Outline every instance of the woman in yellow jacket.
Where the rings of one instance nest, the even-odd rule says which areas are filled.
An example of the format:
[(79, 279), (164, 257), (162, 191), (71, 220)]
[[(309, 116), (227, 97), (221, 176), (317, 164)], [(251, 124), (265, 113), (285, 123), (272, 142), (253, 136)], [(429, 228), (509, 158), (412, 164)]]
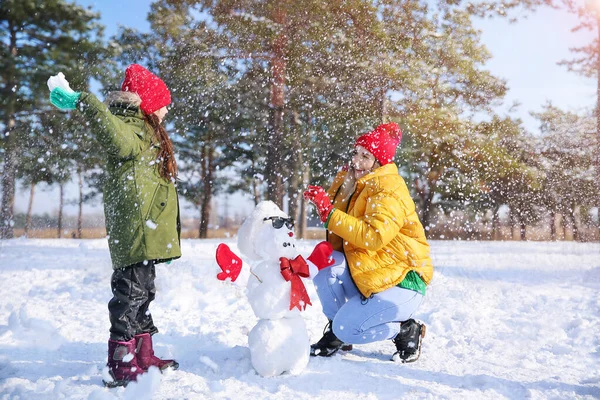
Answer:
[(317, 186), (310, 186), (303, 196), (314, 204), (327, 230), (327, 239), (334, 249), (334, 265), (320, 271), (314, 280), (324, 313), (329, 320), (322, 338), (311, 346), (311, 356), (331, 356), (345, 344), (360, 344), (392, 339), (396, 347), (393, 359), (403, 362), (415, 362), (420, 355), (421, 341), (425, 334), (425, 325), (411, 318), (423, 301), (427, 286), (432, 279), (433, 268), (423, 228), (416, 213), (414, 203), (393, 159), (403, 133), (395, 123), (379, 125), (375, 130), (358, 137), (349, 170), (338, 173), (329, 191)]

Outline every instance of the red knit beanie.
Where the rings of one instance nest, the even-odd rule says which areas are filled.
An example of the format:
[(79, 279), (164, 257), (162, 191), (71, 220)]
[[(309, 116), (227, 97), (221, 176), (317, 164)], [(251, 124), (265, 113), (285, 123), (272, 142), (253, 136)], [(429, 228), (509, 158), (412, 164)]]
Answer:
[(390, 163), (393, 161), (397, 147), (400, 144), (402, 136), (402, 131), (396, 123), (379, 124), (374, 130), (359, 137), (356, 141), (355, 146), (361, 146), (374, 155), (381, 165), (385, 165)]
[(171, 95), (166, 85), (162, 80), (145, 68), (137, 64), (132, 64), (125, 70), (125, 78), (122, 85), (122, 91), (127, 91), (137, 93), (140, 97), (142, 101), (140, 108), (145, 114), (149, 115), (171, 103)]

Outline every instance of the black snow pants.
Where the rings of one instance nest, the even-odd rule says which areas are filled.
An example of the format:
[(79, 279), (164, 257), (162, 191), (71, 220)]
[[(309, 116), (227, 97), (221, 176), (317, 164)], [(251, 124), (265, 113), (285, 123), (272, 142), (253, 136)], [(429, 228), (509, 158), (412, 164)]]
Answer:
[(113, 297), (108, 304), (110, 323), (110, 339), (117, 341), (130, 341), (136, 334), (147, 333), (153, 334), (159, 332), (153, 322), (149, 309), (150, 302), (154, 300), (156, 291), (155, 284), (155, 262), (150, 260), (114, 270), (111, 280), (111, 285)]

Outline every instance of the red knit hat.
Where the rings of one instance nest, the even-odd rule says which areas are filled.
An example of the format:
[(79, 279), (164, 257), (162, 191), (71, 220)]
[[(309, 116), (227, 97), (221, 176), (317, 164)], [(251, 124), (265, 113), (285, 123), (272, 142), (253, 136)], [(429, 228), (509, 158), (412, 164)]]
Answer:
[(122, 91), (127, 91), (137, 93), (140, 97), (142, 101), (140, 108), (145, 114), (149, 115), (171, 103), (171, 95), (166, 85), (162, 80), (145, 68), (137, 64), (132, 64), (125, 70), (125, 78), (122, 85)]
[(356, 140), (355, 147), (360, 145), (374, 155), (381, 165), (385, 165), (390, 163), (393, 161), (397, 147), (400, 144), (402, 136), (402, 131), (396, 123), (389, 123), (379, 125), (372, 131), (361, 136)]

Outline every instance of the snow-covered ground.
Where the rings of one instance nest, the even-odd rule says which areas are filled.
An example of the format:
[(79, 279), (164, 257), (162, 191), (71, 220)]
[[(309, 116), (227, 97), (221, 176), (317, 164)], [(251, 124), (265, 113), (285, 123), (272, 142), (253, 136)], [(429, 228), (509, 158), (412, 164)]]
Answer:
[[(101, 387), (101, 370), (106, 361), (111, 269), (106, 240), (15, 240), (0, 242), (0, 399), (327, 399), (399, 399), (403, 398), (460, 399), (543, 399), (600, 398), (600, 245), (575, 243), (467, 242), (431, 242), (436, 274), (418, 316), (428, 327), (421, 358), (416, 364), (401, 365), (388, 360), (394, 349), (391, 341), (355, 347), (353, 351), (328, 358), (312, 358), (302, 375), (262, 378), (252, 370), (246, 335), (257, 321), (240, 286), (218, 281), (214, 253), (219, 240), (184, 240), (182, 259), (157, 268), (157, 298), (150, 309), (161, 332), (154, 337), (157, 355), (176, 357), (181, 369), (163, 375), (148, 373), (139, 383), (112, 390)], [(306, 284), (313, 304), (304, 314), (312, 341), (319, 339), (325, 322), (313, 285)], [(307, 256), (315, 242), (300, 242), (302, 253)], [(235, 240), (229, 238), (226, 242), (236, 251)]]

